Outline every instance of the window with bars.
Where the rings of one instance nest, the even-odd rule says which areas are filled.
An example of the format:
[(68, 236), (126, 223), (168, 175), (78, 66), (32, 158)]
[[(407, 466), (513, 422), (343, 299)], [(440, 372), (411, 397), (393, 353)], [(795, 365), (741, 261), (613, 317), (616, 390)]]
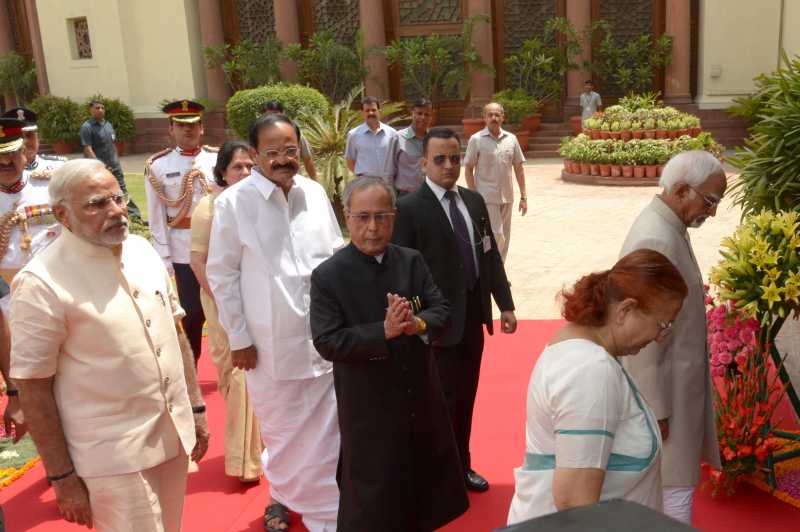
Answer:
[(71, 35), (71, 44), (72, 58), (75, 60), (80, 60), (93, 59), (88, 22), (86, 17), (79, 17), (77, 18), (68, 19), (68, 29)]

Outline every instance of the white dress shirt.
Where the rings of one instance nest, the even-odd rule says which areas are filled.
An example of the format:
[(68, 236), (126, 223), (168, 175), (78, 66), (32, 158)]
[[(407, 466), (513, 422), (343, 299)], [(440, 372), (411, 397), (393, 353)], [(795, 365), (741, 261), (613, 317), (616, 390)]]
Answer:
[(218, 306), (220, 322), (227, 333), (232, 350), (255, 346), (258, 352), (258, 365), (267, 364), (267, 375), (276, 380), (286, 380), (312, 378), (330, 372), (333, 365), (320, 357), (313, 345), (310, 330), (310, 277), (312, 270), (344, 245), (338, 223), (323, 187), (311, 179), (296, 175), (288, 196), (255, 168), (250, 176), (225, 190), (215, 201), (207, 267), (207, 277)]
[[(475, 224), (471, 217), (465, 204), (459, 193), (457, 185), (450, 189), (456, 193), (457, 202), (456, 206), (462, 214), (466, 222), (473, 251), (473, 255), (475, 260), (475, 268), (476, 276), (480, 274), (478, 259), (476, 252), (476, 246), (482, 244), (475, 238)], [(439, 201), (452, 227), (452, 220), (450, 216), (450, 200), (444, 196), (448, 190), (433, 182), (430, 178), (426, 176), (426, 183)]]

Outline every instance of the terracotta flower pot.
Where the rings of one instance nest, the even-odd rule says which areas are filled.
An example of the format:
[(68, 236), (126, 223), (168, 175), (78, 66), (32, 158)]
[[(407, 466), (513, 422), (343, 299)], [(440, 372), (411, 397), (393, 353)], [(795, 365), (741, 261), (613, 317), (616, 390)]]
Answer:
[(606, 177), (610, 176), (611, 170), (611, 165), (609, 164), (600, 164), (599, 166), (600, 174), (601, 176)]
[(593, 176), (601, 175), (600, 174), (599, 164), (595, 163), (590, 163), (590, 174)]
[(679, 130), (678, 129), (678, 134), (679, 138), (680, 136), (689, 135), (690, 133), (690, 129), (688, 128), (683, 128)]
[(654, 178), (658, 177), (658, 165), (646, 165), (645, 168), (645, 176), (649, 178)]
[(667, 132), (667, 138), (672, 139), (674, 139), (678, 137), (678, 130), (670, 130), (668, 131)]
[(535, 132), (540, 128), (541, 120), (542, 115), (538, 113), (533, 114), (524, 118), (522, 124), (524, 128), (530, 132)]
[(463, 118), (462, 121), (464, 136), (464, 140), (468, 140), (471, 136), (484, 128), (485, 126), (484, 120), (481, 118), (476, 119), (474, 118)]
[(635, 130), (631, 132), (633, 138), (636, 139), (641, 139), (644, 137), (644, 133), (646, 133), (642, 130)]
[(632, 177), (633, 175), (633, 168), (635, 168), (631, 165), (622, 165), (622, 177)]
[(664, 165), (662, 164), (657, 166), (657, 177), (661, 177), (663, 171)]
[(608, 140), (610, 137), (610, 132), (605, 130), (600, 130), (600, 135), (602, 140)]
[(564, 159), (563, 162), (564, 169), (566, 172), (570, 172), (572, 163), (570, 160), (566, 159)]
[(632, 132), (630, 131), (622, 131), (620, 134), (622, 140), (627, 141), (631, 140), (632, 136)]
[(571, 115), (570, 120), (571, 126), (574, 134), (576, 135), (580, 133), (582, 128), (582, 123), (583, 121), (580, 115), (572, 116)]
[(115, 144), (118, 156), (121, 156), (125, 155), (126, 151), (126, 141), (116, 141)]
[(525, 130), (515, 132), (516, 136), (521, 148), (522, 148), (523, 152), (527, 151), (529, 147), (529, 131)]
[(637, 165), (633, 166), (633, 177), (638, 178), (643, 178), (645, 175), (645, 167), (642, 165)]
[(601, 138), (601, 130), (597, 129), (594, 129), (590, 130), (590, 138), (593, 140), (600, 140)]
[(702, 129), (701, 127), (692, 127), (694, 128), (690, 128), (691, 132), (691, 136), (694, 137), (698, 136), (701, 133)]
[(660, 130), (660, 129), (655, 131), (655, 138), (658, 139), (664, 139), (668, 138), (668, 132), (665, 130)]
[(656, 138), (656, 130), (643, 130), (644, 138), (648, 139), (652, 139)]
[(622, 169), (621, 165), (612, 164), (611, 166), (610, 164), (610, 176), (613, 177), (620, 177), (622, 174)]
[(579, 165), (580, 172), (578, 173), (585, 175), (590, 175), (590, 164), (581, 162)]
[(52, 143), (52, 148), (54, 152), (58, 155), (65, 155), (73, 153), (76, 149), (76, 146), (74, 142), (67, 141), (63, 140), (57, 140)]
[(610, 132), (610, 138), (613, 140), (619, 140), (621, 136), (621, 132), (617, 131), (614, 131)]

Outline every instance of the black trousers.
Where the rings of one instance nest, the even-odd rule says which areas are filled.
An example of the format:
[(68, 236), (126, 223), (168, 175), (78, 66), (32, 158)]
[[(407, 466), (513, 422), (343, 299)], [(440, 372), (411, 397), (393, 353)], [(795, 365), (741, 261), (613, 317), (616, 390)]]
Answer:
[(456, 441), (465, 471), (471, 469), (471, 459), (469, 449), (473, 412), (479, 379), (484, 340), (481, 300), (479, 286), (468, 294), (463, 338), (458, 344), (451, 346), (435, 346), (433, 350), (438, 366), (438, 370)]
[(182, 320), (183, 326), (193, 352), (196, 364), (201, 354), (202, 332), (205, 318), (200, 299), (200, 285), (189, 264), (173, 263), (176, 283), (180, 303), (186, 314)]

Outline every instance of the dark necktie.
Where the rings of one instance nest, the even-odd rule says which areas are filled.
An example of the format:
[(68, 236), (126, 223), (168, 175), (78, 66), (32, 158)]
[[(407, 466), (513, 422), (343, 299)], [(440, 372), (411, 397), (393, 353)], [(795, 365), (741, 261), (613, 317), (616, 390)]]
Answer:
[(465, 219), (457, 205), (457, 195), (455, 191), (450, 190), (445, 193), (445, 197), (449, 200), (449, 210), (451, 222), (453, 226), (457, 248), (461, 257), (465, 275), (466, 287), (472, 289), (477, 279), (472, 241), (468, 229), (467, 223)]

